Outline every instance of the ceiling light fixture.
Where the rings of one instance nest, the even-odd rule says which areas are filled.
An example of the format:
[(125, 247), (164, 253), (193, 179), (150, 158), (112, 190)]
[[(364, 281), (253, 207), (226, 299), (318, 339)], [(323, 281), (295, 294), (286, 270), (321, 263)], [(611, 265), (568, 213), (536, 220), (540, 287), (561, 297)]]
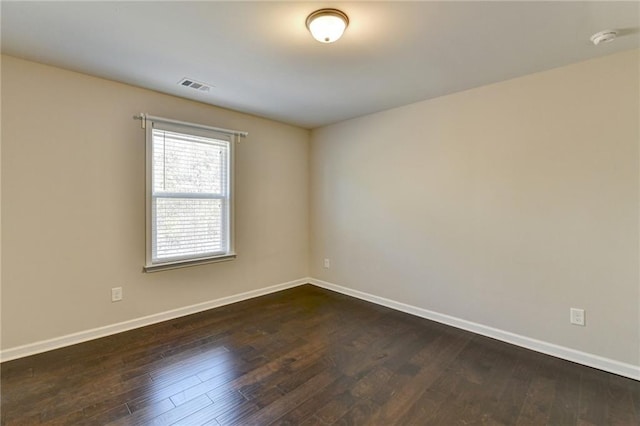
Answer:
[(320, 42), (325, 43), (330, 43), (334, 42), (340, 38), (348, 25), (349, 20), (346, 14), (339, 10), (326, 8), (318, 10), (310, 14), (306, 20), (306, 25), (313, 37)]

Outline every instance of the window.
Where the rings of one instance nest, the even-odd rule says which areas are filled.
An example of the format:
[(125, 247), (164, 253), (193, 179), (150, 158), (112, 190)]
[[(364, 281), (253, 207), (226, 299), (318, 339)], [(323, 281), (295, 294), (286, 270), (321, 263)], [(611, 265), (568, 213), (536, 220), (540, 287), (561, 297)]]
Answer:
[(158, 270), (231, 259), (235, 257), (233, 245), (233, 173), (234, 133), (214, 130), (204, 126), (192, 125), (142, 116), (146, 120), (147, 136), (147, 249), (145, 271), (150, 272)]

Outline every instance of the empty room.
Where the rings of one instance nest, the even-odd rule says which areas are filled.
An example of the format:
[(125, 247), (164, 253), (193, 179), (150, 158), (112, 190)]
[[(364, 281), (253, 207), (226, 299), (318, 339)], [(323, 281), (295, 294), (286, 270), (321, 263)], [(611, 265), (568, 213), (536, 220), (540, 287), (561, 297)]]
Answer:
[(603, 1), (227, 2), (101, 1), (1, 1), (0, 116), (0, 413), (2, 425), (499, 425), (640, 425), (640, 3)]

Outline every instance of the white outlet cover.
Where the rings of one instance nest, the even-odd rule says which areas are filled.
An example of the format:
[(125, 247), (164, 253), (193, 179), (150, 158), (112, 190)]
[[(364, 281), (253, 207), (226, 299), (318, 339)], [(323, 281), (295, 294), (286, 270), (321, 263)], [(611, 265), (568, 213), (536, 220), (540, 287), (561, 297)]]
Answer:
[(584, 326), (585, 326), (585, 313), (584, 309), (572, 308), (570, 308), (570, 323), (575, 325)]
[(111, 291), (111, 296), (112, 302), (114, 302), (122, 300), (123, 296), (123, 294), (122, 287), (118, 287), (116, 288), (112, 288)]

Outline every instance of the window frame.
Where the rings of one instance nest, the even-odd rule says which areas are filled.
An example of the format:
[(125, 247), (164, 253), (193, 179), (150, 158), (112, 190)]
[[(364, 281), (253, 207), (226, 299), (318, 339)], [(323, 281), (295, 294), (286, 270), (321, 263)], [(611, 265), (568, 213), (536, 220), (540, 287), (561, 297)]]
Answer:
[[(210, 263), (232, 260), (236, 258), (235, 245), (235, 192), (234, 188), (235, 174), (235, 143), (237, 134), (220, 129), (188, 123), (179, 122), (172, 120), (153, 119), (147, 116), (142, 118), (145, 129), (146, 161), (146, 177), (145, 181), (146, 205), (146, 218), (145, 229), (146, 243), (144, 272), (153, 272)], [(166, 131), (193, 136), (204, 137), (228, 143), (228, 166), (227, 171), (228, 189), (226, 226), (228, 245), (228, 250), (220, 254), (199, 256), (185, 256), (173, 258), (166, 261), (153, 261), (154, 223), (155, 219), (153, 205), (154, 198), (153, 175), (154, 160), (153, 155), (153, 129)], [(204, 196), (194, 198), (203, 199), (209, 199), (213, 197)]]

